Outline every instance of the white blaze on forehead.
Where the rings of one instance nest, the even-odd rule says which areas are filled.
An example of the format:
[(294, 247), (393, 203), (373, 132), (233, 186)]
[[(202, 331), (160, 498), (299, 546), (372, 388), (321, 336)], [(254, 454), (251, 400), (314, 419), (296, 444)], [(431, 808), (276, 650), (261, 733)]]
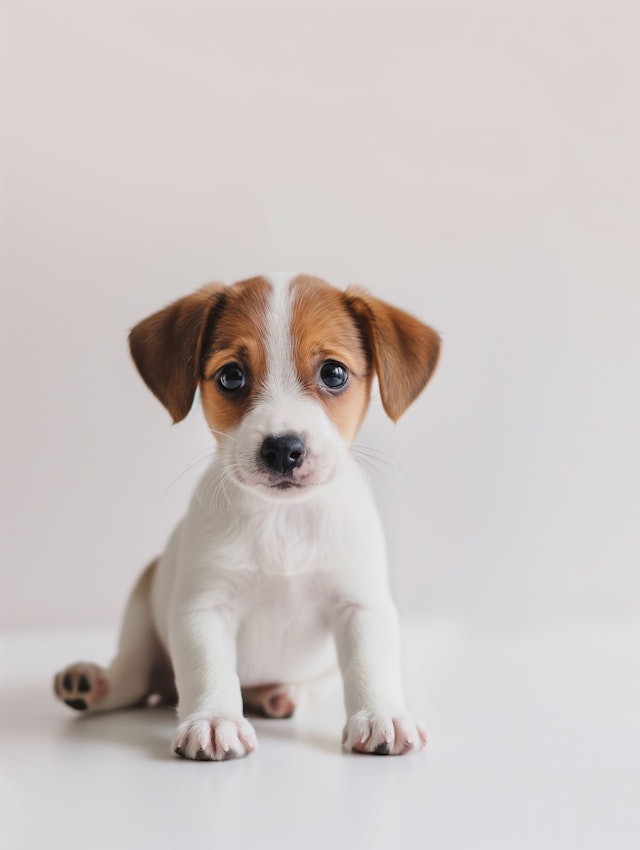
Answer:
[(299, 396), (302, 388), (295, 367), (291, 334), (291, 323), (293, 311), (293, 298), (290, 285), (295, 275), (288, 273), (277, 273), (265, 277), (272, 287), (266, 314), (265, 345), (267, 361), (267, 374), (263, 397), (273, 403), (285, 405), (287, 401)]

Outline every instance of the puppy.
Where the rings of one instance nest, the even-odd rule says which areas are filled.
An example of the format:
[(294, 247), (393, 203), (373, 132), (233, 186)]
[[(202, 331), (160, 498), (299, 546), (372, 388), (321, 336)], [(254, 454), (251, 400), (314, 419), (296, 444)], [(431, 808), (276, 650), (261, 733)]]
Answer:
[(390, 595), (383, 531), (369, 486), (349, 449), (368, 406), (375, 371), (385, 411), (395, 422), (426, 385), (438, 362), (440, 339), (434, 329), (359, 289), (341, 291), (310, 275), (255, 277), (229, 286), (210, 284), (141, 321), (130, 333), (131, 355), (143, 379), (177, 423), (188, 414), (198, 387), (206, 420), (218, 444), (214, 459), (161, 557), (146, 568), (128, 601), (116, 657), (107, 670), (90, 663), (76, 663), (55, 675), (55, 694), (73, 709), (96, 712), (143, 704), (153, 695), (177, 702), (179, 723), (172, 750), (181, 758), (218, 761), (245, 756), (257, 747), (256, 735), (243, 710), (274, 717), (289, 716), (295, 708), (297, 687), (333, 668), (336, 652), (343, 679), (347, 719), (342, 740), (345, 750), (387, 755), (421, 750), (427, 733), (406, 711), (402, 687), (397, 614)]

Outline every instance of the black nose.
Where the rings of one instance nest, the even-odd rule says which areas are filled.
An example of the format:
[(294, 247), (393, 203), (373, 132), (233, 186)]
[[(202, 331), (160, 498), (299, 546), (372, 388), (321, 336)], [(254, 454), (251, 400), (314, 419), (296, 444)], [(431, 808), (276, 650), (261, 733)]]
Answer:
[(264, 441), (261, 448), (261, 455), (268, 468), (279, 473), (288, 473), (301, 464), (305, 453), (305, 445), (301, 438), (294, 434), (286, 434), (281, 436), (268, 436)]

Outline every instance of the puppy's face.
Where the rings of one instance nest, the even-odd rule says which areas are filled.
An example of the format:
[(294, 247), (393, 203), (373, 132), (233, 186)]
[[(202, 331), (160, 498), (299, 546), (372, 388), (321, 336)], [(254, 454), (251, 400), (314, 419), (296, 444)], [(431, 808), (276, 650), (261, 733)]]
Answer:
[(280, 276), (252, 278), (229, 287), (210, 285), (137, 324), (130, 336), (132, 355), (144, 380), (178, 421), (186, 416), (199, 384), (204, 415), (220, 446), (227, 474), (241, 486), (278, 499), (299, 498), (332, 479), (362, 421), (368, 405), (374, 370), (378, 373), (382, 402), (394, 421), (422, 390), (436, 366), (440, 340), (435, 332), (412, 317), (356, 289), (342, 292), (317, 278)]

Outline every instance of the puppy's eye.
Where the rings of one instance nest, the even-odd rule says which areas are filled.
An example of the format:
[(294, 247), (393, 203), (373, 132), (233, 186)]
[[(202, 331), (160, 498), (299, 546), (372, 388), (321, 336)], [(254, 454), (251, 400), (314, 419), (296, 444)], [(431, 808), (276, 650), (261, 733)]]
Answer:
[(337, 389), (342, 387), (346, 384), (348, 377), (348, 373), (346, 367), (337, 361), (328, 361), (323, 364), (320, 373), (320, 377), (323, 383), (328, 387), (332, 389)]
[(238, 390), (245, 386), (245, 377), (241, 368), (236, 364), (228, 364), (222, 368), (218, 374), (218, 385), (224, 390), (230, 392)]

